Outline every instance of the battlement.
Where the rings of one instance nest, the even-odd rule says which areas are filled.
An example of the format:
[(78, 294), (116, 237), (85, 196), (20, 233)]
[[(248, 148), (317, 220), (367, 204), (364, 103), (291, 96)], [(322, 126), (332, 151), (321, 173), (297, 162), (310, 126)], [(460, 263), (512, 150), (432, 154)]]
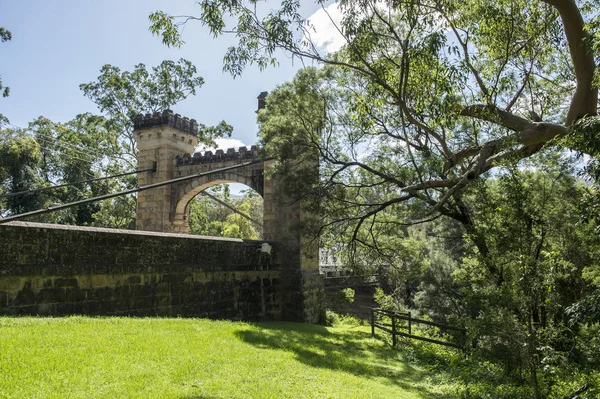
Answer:
[(236, 160), (240, 161), (258, 159), (259, 153), (259, 149), (255, 144), (248, 149), (247, 147), (241, 147), (237, 150), (234, 148), (230, 148), (226, 151), (218, 149), (213, 153), (212, 151), (198, 152), (192, 155), (188, 154), (178, 155), (176, 157), (176, 166), (194, 165)]
[(147, 115), (138, 114), (134, 119), (134, 130), (140, 130), (165, 125), (167, 125), (190, 134), (197, 136), (198, 132), (198, 124), (196, 120), (183, 117), (179, 114), (174, 114), (172, 110), (168, 109), (161, 113), (157, 112), (153, 114), (145, 114)]

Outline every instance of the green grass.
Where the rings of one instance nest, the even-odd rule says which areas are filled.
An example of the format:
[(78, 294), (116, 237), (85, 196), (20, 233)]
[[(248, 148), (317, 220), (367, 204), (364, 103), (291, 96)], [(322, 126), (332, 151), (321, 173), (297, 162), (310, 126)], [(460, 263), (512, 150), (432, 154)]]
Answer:
[(265, 323), (253, 324), (196, 319), (122, 318), (0, 318), (0, 398), (180, 398), (184, 399), (249, 398), (428, 398), (433, 396), (430, 374), (401, 360), (400, 354), (380, 340), (371, 338), (369, 327), (349, 327), (327, 328), (321, 326), (290, 323)]

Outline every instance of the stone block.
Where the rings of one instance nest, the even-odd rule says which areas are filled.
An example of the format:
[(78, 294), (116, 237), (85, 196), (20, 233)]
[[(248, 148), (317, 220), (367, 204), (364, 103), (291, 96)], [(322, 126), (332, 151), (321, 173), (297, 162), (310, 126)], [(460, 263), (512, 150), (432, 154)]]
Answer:
[(72, 277), (70, 278), (64, 278), (58, 277), (54, 279), (54, 286), (57, 287), (78, 287), (78, 282), (77, 278)]
[(36, 297), (36, 302), (41, 303), (57, 303), (65, 301), (66, 296), (65, 295), (65, 288), (43, 288), (37, 292)]
[(90, 275), (81, 275), (77, 276), (78, 283), (78, 287), (85, 288), (89, 288), (93, 286), (92, 281), (92, 276)]
[(107, 285), (107, 276), (105, 275), (94, 275), (91, 277), (92, 287), (103, 287)]
[(21, 289), (23, 285), (22, 279), (19, 277), (6, 277), (0, 276), (0, 291), (17, 291)]
[(122, 285), (125, 278), (121, 275), (117, 274), (110, 274), (106, 276), (106, 285), (110, 287), (117, 287)]
[(0, 314), (2, 313), (2, 309), (8, 306), (9, 300), (9, 293), (4, 291), (0, 291)]
[(40, 316), (49, 316), (55, 314), (56, 309), (54, 304), (42, 303), (43, 304), (38, 304), (37, 309), (37, 314)]
[(131, 285), (134, 284), (141, 284), (142, 281), (141, 276), (135, 275), (127, 277), (126, 283)]
[(13, 314), (21, 316), (33, 316), (38, 314), (38, 307), (35, 305), (28, 305), (26, 306), (15, 306), (13, 313)]
[(86, 300), (87, 292), (78, 288), (66, 288), (65, 291), (65, 301), (70, 302), (82, 302)]

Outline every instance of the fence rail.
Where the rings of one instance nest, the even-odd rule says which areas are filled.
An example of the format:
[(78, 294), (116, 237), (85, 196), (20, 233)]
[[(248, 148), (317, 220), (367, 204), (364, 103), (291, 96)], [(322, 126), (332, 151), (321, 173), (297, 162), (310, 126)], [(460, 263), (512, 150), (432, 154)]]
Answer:
[[(397, 341), (397, 336), (405, 337), (456, 348), (464, 351), (466, 347), (466, 330), (463, 328), (429, 321), (412, 317), (411, 312), (397, 313), (375, 308), (371, 308), (371, 331), (374, 336), (376, 328), (392, 334), (392, 345), (396, 347)], [(423, 324), (439, 328), (443, 330), (450, 330), (460, 332), (461, 339), (459, 343), (444, 341), (412, 334), (413, 324)], [(388, 317), (392, 323), (389, 324), (384, 323), (382, 317)], [(407, 321), (406, 325), (401, 325), (397, 322), (402, 320)], [(408, 332), (399, 331), (399, 329), (404, 329)]]

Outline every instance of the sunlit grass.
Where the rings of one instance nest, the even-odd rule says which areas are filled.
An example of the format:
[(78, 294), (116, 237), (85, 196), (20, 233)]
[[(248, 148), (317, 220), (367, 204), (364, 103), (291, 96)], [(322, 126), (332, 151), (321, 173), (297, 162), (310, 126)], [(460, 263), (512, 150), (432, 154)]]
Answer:
[(0, 318), (0, 398), (302, 398), (430, 398), (427, 373), (402, 361), (399, 354), (380, 340), (371, 338), (367, 327), (326, 328), (321, 326), (290, 323), (267, 323), (253, 324), (195, 319), (148, 319), (71, 317), (67, 318)]

